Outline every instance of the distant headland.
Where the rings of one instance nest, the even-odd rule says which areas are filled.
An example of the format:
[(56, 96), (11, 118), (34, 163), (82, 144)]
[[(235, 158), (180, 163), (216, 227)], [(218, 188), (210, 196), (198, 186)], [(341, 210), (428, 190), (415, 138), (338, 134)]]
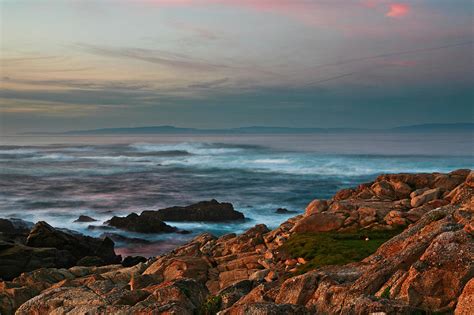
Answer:
[(234, 128), (214, 129), (186, 128), (166, 125), (154, 126), (132, 127), (107, 128), (84, 130), (74, 130), (63, 132), (36, 132), (22, 133), (22, 135), (40, 134), (59, 135), (106, 135), (129, 134), (225, 134), (229, 135), (236, 134), (309, 134), (332, 133), (378, 133), (382, 132), (399, 133), (450, 132), (474, 132), (474, 123), (447, 123), (445, 124), (422, 124), (383, 129), (355, 128), (310, 128), (278, 127), (256, 126)]

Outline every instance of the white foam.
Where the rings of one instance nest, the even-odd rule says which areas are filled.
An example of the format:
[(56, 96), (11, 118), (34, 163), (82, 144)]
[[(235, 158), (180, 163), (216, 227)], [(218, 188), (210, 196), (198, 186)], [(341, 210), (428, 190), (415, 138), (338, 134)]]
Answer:
[(129, 146), (140, 152), (156, 152), (179, 151), (185, 151), (191, 154), (206, 155), (214, 155), (232, 153), (242, 151), (242, 148), (220, 147), (209, 143), (195, 142), (183, 142), (185, 143), (171, 144), (161, 144), (139, 143), (132, 144)]

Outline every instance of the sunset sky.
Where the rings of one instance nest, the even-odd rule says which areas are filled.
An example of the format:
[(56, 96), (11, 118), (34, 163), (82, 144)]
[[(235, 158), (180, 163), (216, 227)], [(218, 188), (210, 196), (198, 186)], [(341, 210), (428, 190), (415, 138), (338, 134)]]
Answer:
[(156, 125), (172, 125), (184, 127), (219, 128), (257, 125), (299, 127), (390, 127), (411, 124), (473, 122), (473, 2), (469, 0), (430, 0), (408, 1), (374, 0), (98, 0), (0, 0), (1, 19), (0, 74), (0, 131), (5, 134), (32, 131), (51, 131)]

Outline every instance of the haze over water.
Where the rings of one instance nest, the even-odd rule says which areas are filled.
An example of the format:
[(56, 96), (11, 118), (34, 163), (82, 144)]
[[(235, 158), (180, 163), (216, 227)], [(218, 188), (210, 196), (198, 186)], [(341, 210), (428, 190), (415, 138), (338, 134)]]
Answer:
[(203, 232), (210, 232), (218, 235), (233, 232), (241, 232), (258, 223), (264, 223), (273, 229), (292, 215), (275, 214), (279, 206), (302, 213), (308, 202), (315, 198), (328, 198), (338, 190), (372, 180), (381, 173), (413, 172), (447, 172), (460, 168), (473, 168), (472, 134), (383, 134), (352, 134), (189, 136), (160, 135), (146, 136), (125, 136), (3, 137), (0, 149), (0, 217), (13, 217), (35, 222), (43, 219), (54, 226), (76, 230), (89, 235), (98, 236), (105, 231), (87, 229), (88, 223), (71, 223), (80, 215), (88, 215), (101, 221), (92, 224), (98, 225), (115, 215), (123, 215), (144, 210), (187, 205), (198, 201), (214, 199), (231, 203), (248, 218), (245, 222), (212, 224), (200, 222), (180, 223), (168, 223), (193, 232), (189, 235), (164, 234), (144, 235), (115, 231), (123, 235), (163, 241), (148, 247), (117, 244), (121, 252), (152, 255)]

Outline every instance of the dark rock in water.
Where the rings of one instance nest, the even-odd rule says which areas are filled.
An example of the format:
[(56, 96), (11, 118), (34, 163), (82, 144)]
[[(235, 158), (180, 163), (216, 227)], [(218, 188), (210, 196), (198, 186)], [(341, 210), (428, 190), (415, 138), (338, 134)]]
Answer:
[(289, 210), (285, 208), (279, 208), (274, 212), (280, 214), (284, 214), (297, 213), (297, 211)]
[(191, 231), (185, 230), (179, 230), (177, 233), (185, 235), (190, 234), (191, 234)]
[(78, 260), (86, 256), (97, 256), (104, 260), (108, 264), (116, 263), (121, 261), (121, 257), (116, 255), (114, 251), (114, 242), (108, 238), (103, 239), (103, 240), (82, 235), (72, 235), (56, 229), (43, 221), (39, 221), (31, 230), (26, 241), (26, 245), (31, 247), (50, 248), (55, 248), (61, 250), (65, 250), (69, 252)]
[(134, 232), (143, 233), (167, 233), (176, 232), (177, 228), (169, 225), (163, 222), (162, 220), (155, 216), (144, 216), (143, 214), (139, 215), (132, 213), (125, 217), (119, 217), (115, 216), (105, 223), (109, 225), (121, 229)]
[(215, 222), (239, 220), (245, 219), (244, 215), (241, 212), (234, 210), (233, 205), (229, 203), (220, 203), (214, 199), (209, 201), (204, 201), (184, 207), (173, 207), (162, 209), (155, 211), (143, 211), (141, 215), (148, 218), (157, 218), (164, 221), (174, 221), (178, 222), (189, 221), (204, 221)]
[(100, 235), (101, 238), (103, 238), (107, 237), (111, 239), (116, 242), (128, 243), (137, 244), (148, 244), (152, 243), (148, 240), (139, 238), (132, 238), (121, 235), (120, 234), (112, 233), (107, 232)]
[(100, 266), (105, 265), (105, 263), (103, 259), (97, 256), (86, 256), (77, 261), (76, 265), (79, 266)]
[(97, 220), (88, 216), (84, 215), (80, 215), (79, 218), (72, 222), (93, 222), (97, 221)]
[(128, 256), (123, 259), (122, 263), (121, 263), (123, 267), (131, 267), (138, 264), (139, 263), (143, 262), (143, 263), (147, 261), (148, 260), (144, 257), (140, 256)]

